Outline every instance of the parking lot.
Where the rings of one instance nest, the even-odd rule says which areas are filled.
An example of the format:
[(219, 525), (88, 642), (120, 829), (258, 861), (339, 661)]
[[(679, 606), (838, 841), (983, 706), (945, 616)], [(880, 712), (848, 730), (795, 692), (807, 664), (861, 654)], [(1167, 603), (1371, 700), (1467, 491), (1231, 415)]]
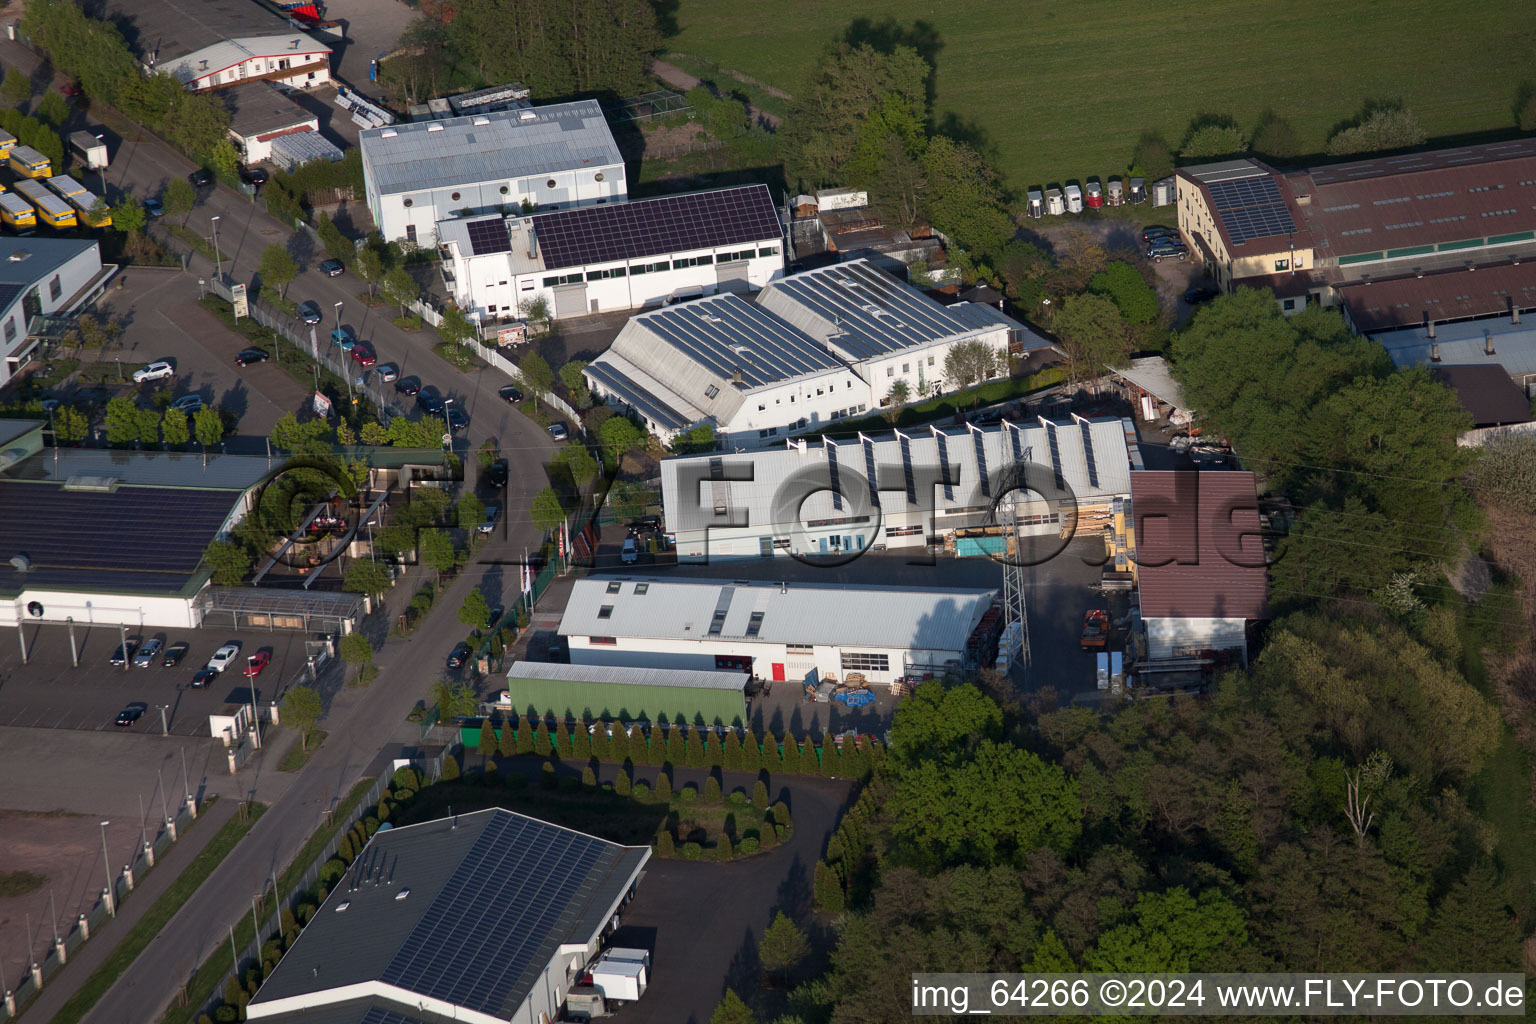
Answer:
[[(177, 667), (162, 668), (158, 657), (150, 668), (114, 667), (108, 663), (120, 640), (117, 627), (76, 625), (74, 629), (80, 667), (72, 665), (68, 627), (53, 625), (29, 625), (24, 629), (31, 662), (23, 665), (19, 643), (11, 636), (0, 652), (0, 726), (162, 735), (162, 718), (171, 735), (198, 737), (209, 736), (208, 716), (232, 705), (251, 702), (251, 687), (242, 674), (248, 656), (259, 651), (269, 651), (272, 659), (256, 680), (254, 699), (258, 706), (278, 698), (281, 688), (305, 665), (308, 634), (294, 631), (258, 632), (226, 632), (210, 630), (129, 630), (129, 635), (160, 638), (165, 645), (184, 640), (192, 647)], [(192, 678), (221, 644), (237, 640), (243, 645), (237, 661), (206, 688), (192, 688)], [(131, 702), (144, 702), (148, 710), (132, 725), (115, 726), (116, 716)]]

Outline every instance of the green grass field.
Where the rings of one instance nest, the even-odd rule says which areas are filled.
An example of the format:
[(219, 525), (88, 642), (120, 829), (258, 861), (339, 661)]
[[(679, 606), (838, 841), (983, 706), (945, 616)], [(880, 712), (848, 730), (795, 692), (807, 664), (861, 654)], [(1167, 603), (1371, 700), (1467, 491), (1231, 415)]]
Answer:
[(1010, 189), (1123, 172), (1141, 131), (1157, 129), (1176, 147), (1192, 118), (1203, 113), (1231, 114), (1248, 130), (1267, 106), (1291, 122), (1306, 145), (1320, 152), (1333, 125), (1355, 115), (1368, 98), (1399, 98), (1416, 113), (1432, 139), (1513, 129), (1515, 96), (1524, 78), (1536, 79), (1528, 58), (1536, 42), (1536, 5), (1479, 0), (1450, 5), (1441, 0), (1295, 0), (1281, 5), (1240, 0), (1104, 0), (1090, 5), (1034, 0), (975, 0), (962, 4), (899, 0), (876, 4), (851, 0), (780, 0), (769, 8), (736, 0), (681, 0), (669, 49), (716, 63), (793, 94), (813, 71), (819, 53), (860, 17), (905, 30), (925, 21), (937, 39), (935, 120), (950, 116), (979, 130)]

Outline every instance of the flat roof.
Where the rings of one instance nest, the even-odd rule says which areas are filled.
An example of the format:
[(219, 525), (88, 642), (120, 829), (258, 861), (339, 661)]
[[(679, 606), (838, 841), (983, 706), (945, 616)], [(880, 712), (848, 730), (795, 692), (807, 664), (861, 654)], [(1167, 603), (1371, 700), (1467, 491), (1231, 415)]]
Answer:
[(24, 237), (0, 236), (0, 283), (18, 286), (23, 290), (31, 287), (83, 252), (97, 248), (97, 241), (88, 239), (50, 238), (33, 235)]
[(251, 137), (279, 131), (318, 121), (317, 116), (295, 102), (271, 82), (253, 82), (245, 88), (227, 91), (224, 95), (231, 109), (231, 129), (243, 137)]
[(594, 99), (573, 102), (387, 126), (360, 132), (360, 145), (373, 187), (381, 196), (591, 168), (595, 172), (624, 163), (600, 107)]
[[(786, 643), (907, 650), (963, 651), (972, 631), (997, 598), (997, 590), (917, 588), (610, 576), (577, 580), (559, 626), (560, 634), (742, 643)], [(710, 633), (717, 612), (725, 612), (718, 633)], [(620, 593), (608, 594), (609, 581), (620, 580)]]
[(1182, 471), (1139, 471), (1131, 474), (1139, 597), (1142, 618), (1262, 619), (1266, 617), (1266, 559), (1261, 542), (1254, 474), (1232, 470)]
[[(733, 516), (716, 516), (720, 504), (737, 513), (745, 511), (752, 525), (787, 534), (790, 524), (777, 522), (781, 515), (793, 515), (801, 522), (846, 517), (849, 500), (868, 506), (868, 497), (854, 488), (868, 488), (871, 462), (881, 510), (893, 513), (926, 510), (949, 512), (988, 504), (992, 498), (979, 490), (983, 462), (988, 477), (1025, 460), (1057, 472), (1080, 501), (1100, 502), (1130, 493), (1131, 462), (1126, 437), (1134, 435), (1134, 426), (1119, 418), (1079, 419), (998, 424), (984, 428), (931, 428), (850, 439), (821, 438), (821, 442), (739, 453), (667, 458), (661, 462), (662, 492), (668, 527), (674, 531), (707, 529)], [(842, 490), (850, 496), (843, 511), (834, 506), (832, 492), (823, 489), (796, 503), (792, 512), (775, 509), (785, 483), (824, 466), (829, 476), (835, 461)], [(907, 502), (901, 433), (908, 437), (905, 447), (913, 467), (949, 466), (958, 484), (951, 489), (935, 484), (932, 494), (915, 493), (916, 505)], [(707, 465), (717, 459), (726, 478), (733, 468), (751, 468), (751, 480), (710, 480)], [(705, 478), (692, 496), (683, 491), (683, 473), (691, 468)], [(976, 526), (984, 516), (979, 512), (975, 520), (948, 518), (940, 521), (948, 528)]]
[(251, 456), (223, 454), (209, 456), (205, 461), (200, 454), (176, 452), (153, 452), (74, 448), (60, 448), (49, 456), (30, 459), (8, 474), (15, 479), (64, 481), (84, 477), (109, 479), (126, 486), (204, 490), (243, 491), (282, 468), (286, 460)]
[(1334, 284), (1353, 325), (1364, 334), (1422, 324), (1425, 319), (1438, 322), (1510, 313), (1511, 308), (1536, 311), (1536, 243), (1532, 243), (1532, 259), (1478, 266), (1475, 270), (1463, 267), (1385, 279)]
[(1462, 407), (1472, 418), (1474, 428), (1528, 423), (1533, 420), (1530, 401), (1501, 366), (1487, 365), (1449, 366), (1441, 365), (1430, 368), (1430, 377), (1454, 390)]
[(398, 1012), (408, 1019), (425, 999), (501, 1020), (513, 1020), (562, 945), (585, 946), (595, 940), (651, 855), (648, 847), (623, 846), (504, 809), (494, 808), (377, 832), (249, 1004), (249, 1019), (300, 1016), (326, 1004), (350, 1007), (338, 1020), (349, 1020), (365, 984), (375, 997), (398, 1004)]
[[(1382, 344), (1395, 365), (1401, 368), (1419, 365), (1433, 365), (1437, 345), (1440, 363), (1452, 365), (1498, 365), (1511, 377), (1536, 374), (1536, 323), (1513, 324), (1507, 317), (1436, 325), (1436, 338), (1430, 339), (1424, 327), (1414, 327), (1378, 333), (1372, 337)], [(1485, 347), (1491, 337), (1494, 353), (1489, 355)]]
[(146, 64), (152, 53), (158, 52), (158, 62), (162, 65), (229, 39), (245, 36), (272, 36), (294, 32), (287, 19), (251, 0), (111, 0), (98, 6), (105, 8), (105, 18), (117, 26), (127, 42)]
[(745, 690), (750, 677), (747, 673), (739, 672), (611, 666), (558, 664), (539, 662), (515, 661), (507, 673), (508, 680), (531, 680), (582, 683), (600, 683), (643, 686), (679, 687), (694, 689), (722, 690), (739, 693)]

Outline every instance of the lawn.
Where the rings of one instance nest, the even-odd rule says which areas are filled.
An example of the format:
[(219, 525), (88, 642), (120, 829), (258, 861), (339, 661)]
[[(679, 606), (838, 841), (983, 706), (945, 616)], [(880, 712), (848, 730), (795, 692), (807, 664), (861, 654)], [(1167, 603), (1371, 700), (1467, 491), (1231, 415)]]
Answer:
[(981, 134), (1011, 189), (1123, 172), (1138, 133), (1155, 128), (1177, 145), (1192, 117), (1207, 112), (1234, 116), (1248, 129), (1267, 106), (1292, 122), (1306, 147), (1319, 151), (1334, 124), (1355, 115), (1367, 98), (1399, 98), (1417, 114), (1431, 138), (1513, 128), (1512, 107), (1528, 63), (1536, 6), (1476, 0), (1448, 7), (1442, 0), (1300, 0), (1285, 4), (1260, 4), (1245, 0), (1160, 4), (1115, 0), (1077, 6), (1033, 0), (977, 0), (962, 5), (900, 0), (877, 6), (851, 0), (785, 0), (768, 10), (720, 0), (680, 0), (669, 49), (729, 68), (793, 94), (811, 73), (825, 44), (845, 34), (856, 18), (891, 20), (903, 32), (921, 24), (936, 48), (936, 121), (951, 116)]
[(324, 731), (316, 730), (308, 734), (307, 742), (303, 742), (291, 748), (281, 761), (277, 770), (285, 772), (296, 772), (300, 770), (317, 750), (328, 734)]

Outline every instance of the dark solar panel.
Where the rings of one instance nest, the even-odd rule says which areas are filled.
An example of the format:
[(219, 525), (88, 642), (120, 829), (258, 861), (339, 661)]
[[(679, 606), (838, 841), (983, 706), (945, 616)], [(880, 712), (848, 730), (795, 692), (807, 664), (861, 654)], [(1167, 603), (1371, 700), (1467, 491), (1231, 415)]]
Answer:
[(1049, 421), (1044, 422), (1056, 487), (1060, 489), (1064, 487), (1064, 479), (1062, 469), (1062, 464), (1056, 428), (1055, 424)]
[(534, 959), (606, 846), (602, 840), (519, 817), (498, 816), (490, 822), (381, 975), (381, 980), (427, 997), (484, 1012), (500, 1014), (518, 979), (534, 965)]
[(417, 1017), (403, 1015), (403, 1014), (377, 1007), (370, 1007), (357, 1024), (421, 1024), (421, 1019)]
[(1241, 244), (1249, 240), (1294, 232), (1295, 225), (1274, 180), (1266, 175), (1229, 181), (1212, 183), (1207, 186), (1216, 212), (1221, 218), (1234, 244)]
[(870, 439), (860, 435), (863, 448), (869, 495), (871, 507), (875, 509), (880, 508), (874, 442)]
[(775, 239), (783, 234), (777, 213), (766, 186), (755, 185), (701, 193), (663, 197), (536, 215), (533, 226), (547, 268), (554, 269)]
[(943, 483), (945, 500), (953, 501), (954, 493), (950, 472), (950, 465), (947, 447), (947, 435), (940, 431), (935, 430), (935, 434)]
[(1099, 486), (1099, 481), (1091, 434), (1090, 423), (1080, 420), (1079, 424), (1087, 467), (1088, 478), (1090, 485), (1096, 488)]
[(1016, 463), (1021, 462), (1024, 456), (1021, 444), (1021, 429), (1010, 423), (1005, 423), (1005, 427), (1009, 434), (1012, 452), (1013, 461)]
[(915, 481), (909, 439), (905, 436), (900, 436), (900, 446), (906, 493), (908, 504), (917, 505), (917, 499), (915, 489)]
[(466, 227), (473, 255), (483, 255), (509, 251), (510, 243), (505, 221), (499, 218), (471, 222)]
[(981, 492), (984, 497), (991, 497), (990, 484), (986, 459), (984, 439), (984, 434), (978, 430), (972, 430), (972, 436)]
[(843, 511), (843, 500), (840, 488), (839, 470), (836, 453), (836, 444), (832, 442), (825, 443), (833, 506), (836, 511)]

